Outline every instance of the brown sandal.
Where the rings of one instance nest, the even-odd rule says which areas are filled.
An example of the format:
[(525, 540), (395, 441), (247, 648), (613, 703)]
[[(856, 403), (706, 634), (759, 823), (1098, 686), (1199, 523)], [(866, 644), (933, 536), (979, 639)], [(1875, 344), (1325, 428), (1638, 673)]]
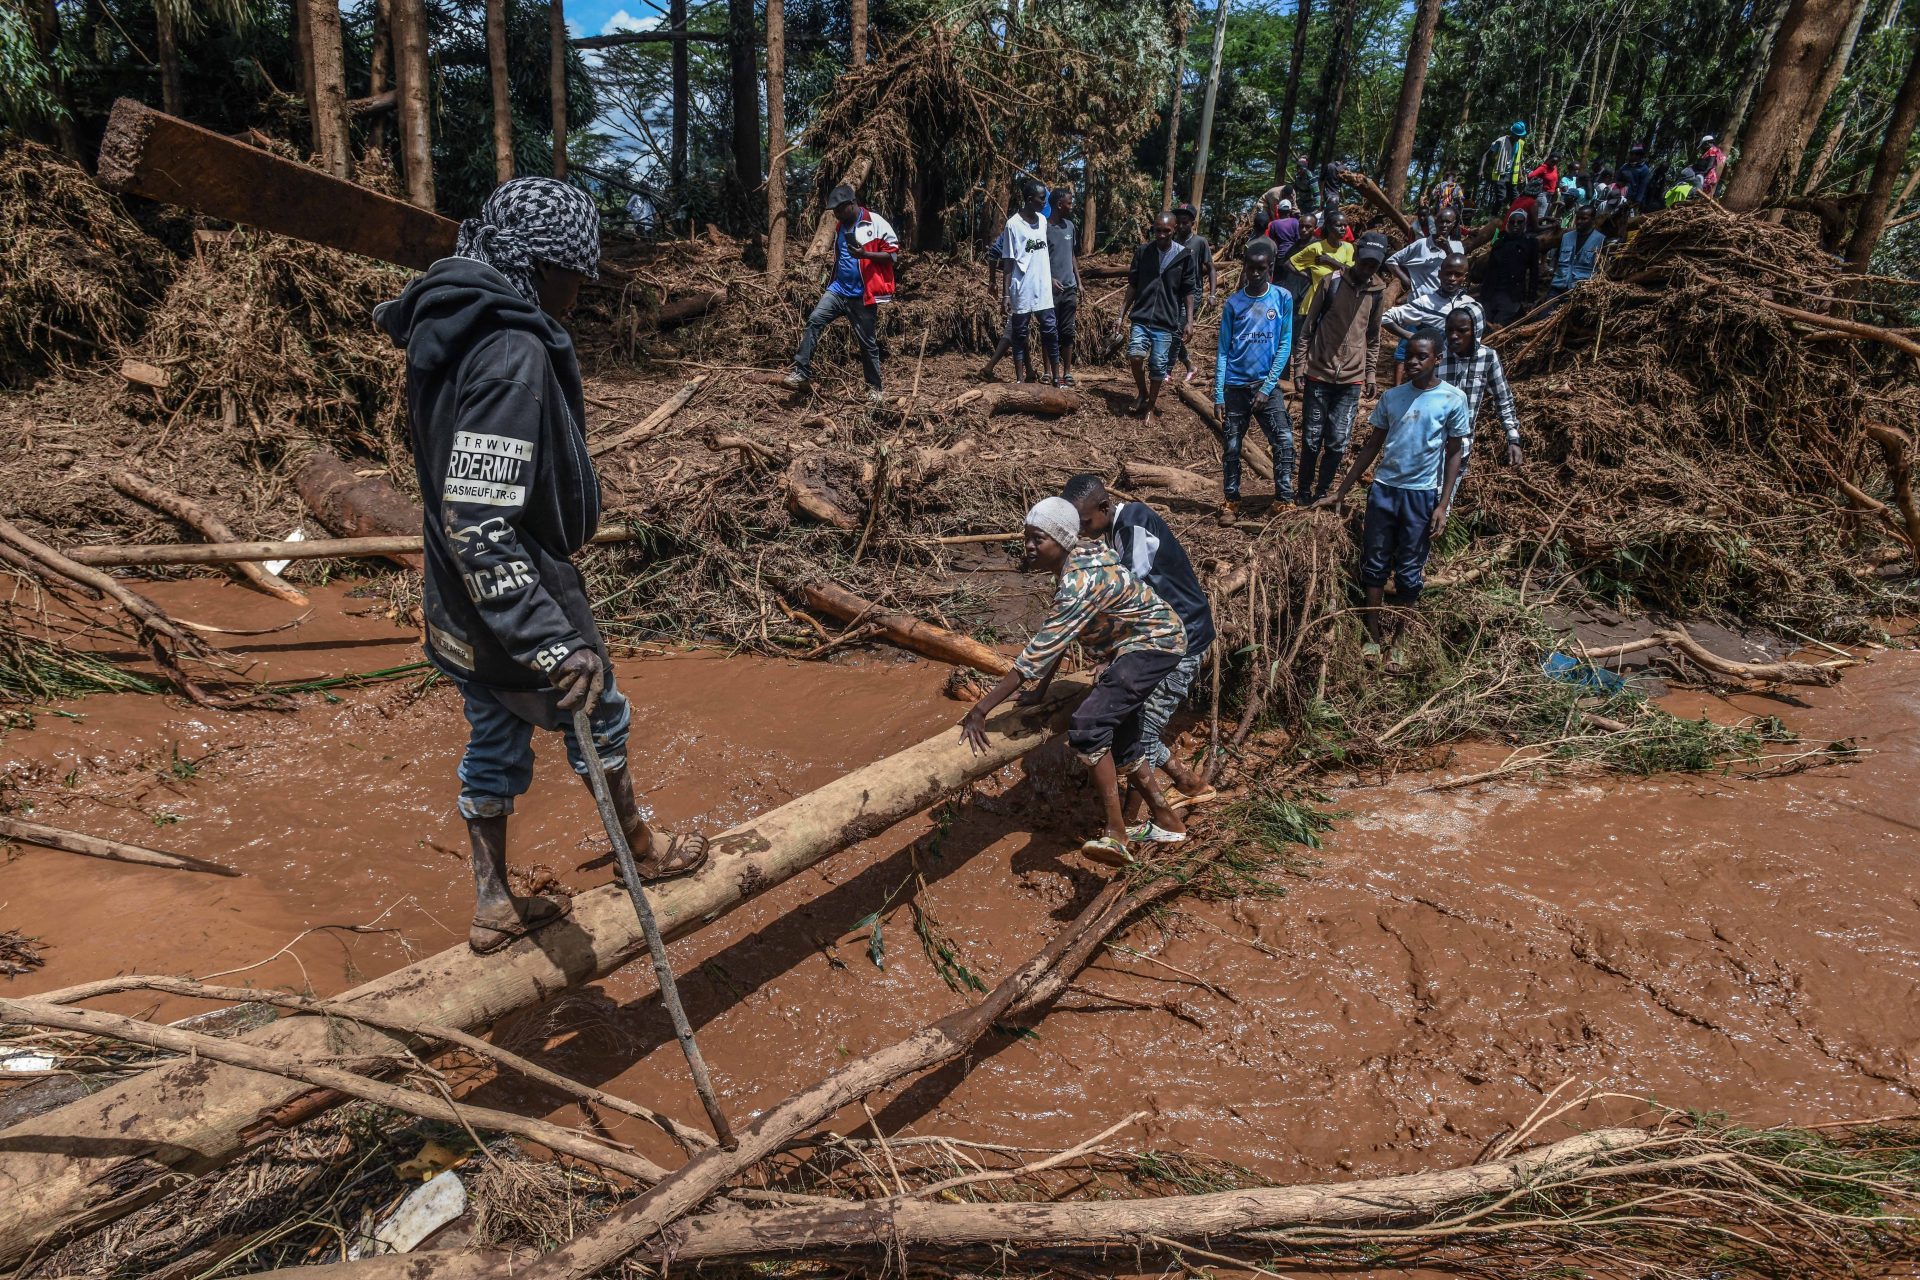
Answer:
[[(667, 835), (667, 847), (664, 856), (656, 860), (650, 854), (635, 861), (643, 883), (651, 884), (680, 877), (696, 871), (705, 865), (710, 855), (710, 844), (703, 835), (683, 833)], [(653, 867), (662, 868), (656, 871), (649, 871)]]
[(534, 914), (532, 919), (523, 917), (510, 926), (497, 926), (474, 919), (469, 928), (487, 931), (497, 936), (485, 945), (474, 945), (470, 934), (469, 947), (477, 955), (491, 955), (548, 925), (569, 915), (572, 905), (570, 900), (538, 896), (527, 900), (522, 909)]

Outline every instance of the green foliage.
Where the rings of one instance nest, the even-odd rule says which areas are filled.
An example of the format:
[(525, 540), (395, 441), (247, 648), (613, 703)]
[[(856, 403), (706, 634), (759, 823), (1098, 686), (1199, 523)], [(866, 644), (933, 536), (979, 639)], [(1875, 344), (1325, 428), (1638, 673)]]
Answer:
[(64, 49), (56, 49), (52, 58), (43, 55), (25, 15), (13, 5), (0, 5), (0, 123), (24, 131), (41, 123), (66, 118), (67, 113), (54, 90), (55, 75), (70, 67), (70, 58)]

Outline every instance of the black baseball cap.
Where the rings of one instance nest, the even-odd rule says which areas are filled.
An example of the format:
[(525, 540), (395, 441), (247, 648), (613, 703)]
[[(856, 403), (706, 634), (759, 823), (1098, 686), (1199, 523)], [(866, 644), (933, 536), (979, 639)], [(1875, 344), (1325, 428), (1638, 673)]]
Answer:
[(1359, 238), (1355, 245), (1354, 254), (1355, 261), (1367, 260), (1376, 263), (1384, 263), (1388, 255), (1388, 244), (1384, 237), (1376, 233), (1367, 233)]
[(1186, 202), (1182, 202), (1175, 207), (1173, 211), (1176, 215), (1184, 214), (1193, 217), (1197, 217), (1197, 212), (1194, 206), (1190, 203)]

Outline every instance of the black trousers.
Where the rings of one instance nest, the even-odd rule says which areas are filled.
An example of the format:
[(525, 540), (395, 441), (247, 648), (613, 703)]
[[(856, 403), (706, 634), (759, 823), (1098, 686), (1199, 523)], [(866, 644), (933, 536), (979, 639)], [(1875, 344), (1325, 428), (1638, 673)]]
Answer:
[(1123, 771), (1144, 760), (1143, 714), (1147, 701), (1162, 680), (1177, 667), (1185, 654), (1160, 650), (1137, 650), (1120, 655), (1108, 666), (1072, 716), (1067, 734), (1068, 745), (1085, 764), (1094, 765), (1110, 750)]

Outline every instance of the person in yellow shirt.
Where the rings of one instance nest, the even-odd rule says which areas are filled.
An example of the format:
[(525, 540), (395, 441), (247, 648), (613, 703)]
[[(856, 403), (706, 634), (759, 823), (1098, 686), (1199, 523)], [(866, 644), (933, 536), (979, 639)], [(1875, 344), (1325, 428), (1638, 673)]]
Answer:
[(1319, 235), (1291, 256), (1289, 263), (1296, 270), (1308, 276), (1310, 283), (1298, 309), (1302, 315), (1309, 314), (1325, 280), (1353, 263), (1353, 246), (1347, 237), (1347, 229), (1343, 213), (1337, 207), (1328, 210), (1322, 218)]

